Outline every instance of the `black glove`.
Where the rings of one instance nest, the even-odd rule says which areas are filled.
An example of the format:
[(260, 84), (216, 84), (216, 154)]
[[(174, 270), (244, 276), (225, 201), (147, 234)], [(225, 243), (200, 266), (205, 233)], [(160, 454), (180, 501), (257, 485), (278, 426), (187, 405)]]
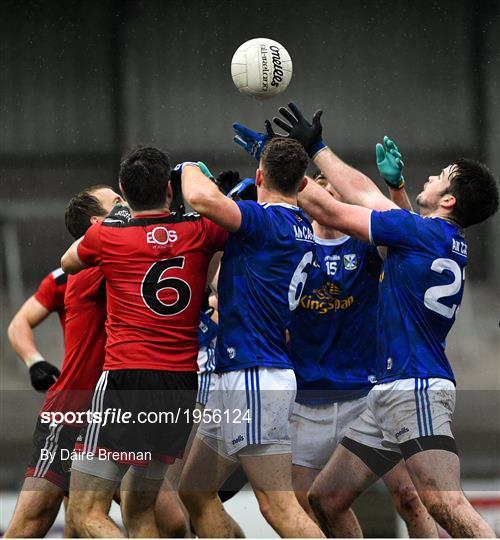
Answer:
[(184, 201), (182, 193), (181, 174), (182, 173), (181, 169), (172, 169), (170, 177), (170, 182), (172, 189), (173, 195), (172, 200), (170, 206), (170, 211), (176, 213), (180, 214), (184, 214), (186, 210)]
[(48, 362), (44, 361), (38, 361), (29, 368), (29, 372), (31, 380), (31, 383), (34, 389), (40, 392), (46, 392), (54, 383), (60, 375), (59, 369)]
[(228, 171), (223, 171), (217, 176), (216, 183), (219, 188), (225, 195), (234, 187), (240, 182), (240, 175), (238, 171), (226, 170)]
[(305, 149), (311, 159), (322, 149), (327, 147), (322, 138), (322, 129), (321, 120), (322, 110), (316, 111), (310, 124), (306, 119), (293, 101), (288, 104), (290, 111), (283, 107), (278, 108), (280, 113), (289, 123), (289, 125), (280, 118), (274, 116), (273, 120), (276, 125), (288, 133), (290, 137), (297, 140)]
[(114, 222), (119, 221), (126, 224), (133, 218), (128, 207), (123, 205), (118, 204), (119, 205), (115, 205), (107, 217), (113, 219)]

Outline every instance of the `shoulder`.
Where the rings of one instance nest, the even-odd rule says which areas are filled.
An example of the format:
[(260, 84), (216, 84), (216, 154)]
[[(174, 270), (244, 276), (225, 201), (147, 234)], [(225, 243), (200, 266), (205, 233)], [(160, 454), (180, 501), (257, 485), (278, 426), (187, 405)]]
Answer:
[(60, 286), (62, 286), (66, 284), (68, 279), (68, 275), (61, 269), (63, 268), (58, 268), (49, 273), (47, 277), (48, 278), (54, 281), (55, 285)]

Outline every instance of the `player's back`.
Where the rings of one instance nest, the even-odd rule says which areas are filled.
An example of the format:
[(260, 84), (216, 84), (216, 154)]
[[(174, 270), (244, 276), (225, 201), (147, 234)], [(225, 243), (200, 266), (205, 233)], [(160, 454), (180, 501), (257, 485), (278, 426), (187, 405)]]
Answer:
[(219, 327), (216, 352), (217, 371), (231, 371), (256, 366), (291, 368), (291, 364), (286, 348), (286, 331), (289, 327), (291, 313), (298, 305), (303, 286), (307, 278), (307, 272), (313, 260), (314, 237), (310, 223), (303, 212), (297, 207), (287, 204), (259, 204), (252, 201), (239, 201), (239, 205), (242, 215), (242, 223), (238, 232), (230, 235), (223, 258), (219, 280)]
[(378, 363), (377, 378), (380, 383), (397, 379), (419, 377), (438, 377), (454, 380), (453, 372), (445, 353), (445, 340), (454, 322), (462, 299), (464, 284), (464, 270), (467, 263), (467, 243), (457, 226), (441, 218), (423, 218), (415, 214), (400, 210), (395, 210), (388, 212), (372, 212), (372, 240), (378, 245), (388, 245), (388, 251), (381, 277), (378, 316), (378, 333), (380, 337), (377, 358)]
[(336, 239), (316, 238), (316, 260), (310, 276), (306, 283), (298, 308), (293, 312), (290, 330), (290, 352), (297, 379), (298, 392), (296, 402), (312, 404), (355, 399), (368, 393), (371, 388), (375, 367), (376, 343), (376, 320), (379, 278), (382, 262), (376, 248), (349, 236)]
[(106, 317), (106, 290), (103, 273), (99, 267), (86, 269), (74, 276), (69, 276), (65, 297), (66, 314), (65, 337), (65, 355), (60, 376), (47, 392), (45, 401), (42, 407), (42, 411), (83, 411), (87, 409), (92, 392), (103, 368), (106, 339), (105, 325)]
[(79, 255), (83, 262), (100, 265), (107, 283), (108, 308), (107, 331), (108, 335), (105, 370), (132, 369), (186, 371), (195, 371), (198, 348), (197, 335), (199, 317), (206, 281), (207, 268), (213, 253), (223, 248), (227, 234), (221, 228), (196, 214), (185, 216), (167, 213), (146, 215), (132, 219), (127, 224), (107, 219), (89, 229), (78, 249)]

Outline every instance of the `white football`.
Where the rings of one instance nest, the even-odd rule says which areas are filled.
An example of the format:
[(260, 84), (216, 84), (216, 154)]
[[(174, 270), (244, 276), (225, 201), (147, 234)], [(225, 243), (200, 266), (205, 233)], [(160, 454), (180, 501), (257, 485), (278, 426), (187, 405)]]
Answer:
[(252, 96), (258, 99), (267, 99), (277, 95), (284, 91), (290, 82), (292, 75), (292, 60), (286, 49), (279, 43), (273, 40), (265, 38), (255, 38), (244, 43), (235, 51), (231, 64), (231, 73), (233, 81), (237, 89), (244, 94)]

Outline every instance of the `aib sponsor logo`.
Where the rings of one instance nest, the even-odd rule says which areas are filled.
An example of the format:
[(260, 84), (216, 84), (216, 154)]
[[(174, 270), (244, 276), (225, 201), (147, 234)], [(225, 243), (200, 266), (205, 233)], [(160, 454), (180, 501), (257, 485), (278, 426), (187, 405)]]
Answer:
[(161, 226), (157, 226), (146, 234), (147, 243), (161, 246), (165, 246), (178, 240), (177, 232), (173, 230), (170, 230), (165, 227)]

